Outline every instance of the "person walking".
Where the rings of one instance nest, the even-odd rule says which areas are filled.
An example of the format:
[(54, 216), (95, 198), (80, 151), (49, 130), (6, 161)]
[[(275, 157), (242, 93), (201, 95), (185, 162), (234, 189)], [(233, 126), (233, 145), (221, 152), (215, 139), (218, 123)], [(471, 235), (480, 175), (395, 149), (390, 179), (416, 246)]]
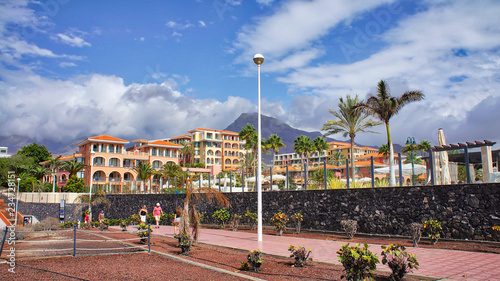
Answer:
[(156, 228), (159, 228), (159, 223), (161, 216), (163, 213), (159, 203), (157, 203), (153, 210), (153, 215), (155, 219), (156, 223)]
[(140, 209), (139, 213), (141, 220), (142, 223), (146, 223), (146, 218), (148, 211), (147, 213), (146, 205), (145, 205), (141, 208), (143, 209)]
[[(177, 228), (180, 224), (181, 219), (182, 211), (181, 207), (177, 206), (176, 208), (176, 212), (175, 212), (173, 224), (174, 226), (174, 235), (177, 234)], [(180, 233), (180, 228), (179, 230), (179, 235)]]
[(101, 222), (105, 219), (103, 210), (102, 209), (99, 215), (98, 214), (98, 219), (99, 223), (103, 223)]

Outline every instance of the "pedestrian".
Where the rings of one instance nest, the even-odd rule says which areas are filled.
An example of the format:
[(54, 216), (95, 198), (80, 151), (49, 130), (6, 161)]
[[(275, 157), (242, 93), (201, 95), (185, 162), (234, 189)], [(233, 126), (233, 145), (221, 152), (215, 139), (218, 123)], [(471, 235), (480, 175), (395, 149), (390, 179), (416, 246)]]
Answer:
[[(180, 224), (182, 212), (182, 210), (178, 205), (176, 208), (176, 212), (175, 212), (173, 224), (174, 226), (174, 235), (177, 234), (177, 228)], [(179, 233), (180, 235), (180, 231), (179, 229)]]
[(103, 223), (101, 222), (105, 219), (103, 210), (102, 209), (99, 215), (98, 214), (98, 219), (99, 223)]
[(139, 213), (141, 220), (142, 223), (146, 223), (146, 218), (148, 211), (147, 213), (146, 205), (144, 205), (140, 211), (139, 212)]
[(88, 210), (85, 214), (85, 225), (87, 226), (89, 222), (89, 215)]
[(156, 223), (156, 228), (159, 228), (159, 224), (160, 218), (163, 213), (159, 203), (157, 203), (153, 210), (153, 215), (155, 219)]

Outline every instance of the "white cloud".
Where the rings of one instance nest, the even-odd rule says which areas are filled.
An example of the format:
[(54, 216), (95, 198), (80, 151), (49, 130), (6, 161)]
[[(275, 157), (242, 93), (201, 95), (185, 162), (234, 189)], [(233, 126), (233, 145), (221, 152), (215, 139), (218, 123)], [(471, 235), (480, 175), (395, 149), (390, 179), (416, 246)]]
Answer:
[(58, 64), (60, 65), (59, 66), (64, 68), (67, 67), (76, 67), (77, 65), (75, 63), (71, 62), (62, 62)]
[(66, 35), (68, 34), (66, 34), (59, 33), (54, 36), (52, 36), (52, 39), (59, 42), (75, 47), (82, 47), (86, 46), (90, 48), (91, 44), (87, 42), (82, 38), (72, 34)]
[(2, 76), (7, 79), (0, 82), (0, 97), (3, 101), (0, 105), (0, 121), (3, 125), (2, 130), (10, 135), (17, 135), (40, 139), (49, 139), (57, 141), (67, 141), (102, 134), (129, 139), (142, 138), (153, 139), (170, 137), (184, 133), (191, 128), (202, 127), (223, 129), (243, 112), (255, 112), (255, 106), (249, 101), (240, 97), (230, 96), (224, 101), (209, 99), (198, 99), (187, 96), (175, 90), (169, 83), (157, 84), (133, 84), (126, 86), (120, 77), (100, 75), (80, 76), (67, 81), (47, 79), (33, 74), (21, 77), (18, 72), (4, 72)]
[(263, 5), (267, 6), (273, 3), (275, 1), (273, 0), (256, 0), (257, 3)]
[(199, 25), (199, 26), (204, 27), (206, 26), (206, 23), (204, 21), (200, 20), (198, 21)]
[(191, 23), (187, 22), (183, 24), (184, 23), (178, 23), (174, 21), (168, 21), (165, 25), (170, 28), (177, 29), (185, 29), (189, 28), (193, 26)]

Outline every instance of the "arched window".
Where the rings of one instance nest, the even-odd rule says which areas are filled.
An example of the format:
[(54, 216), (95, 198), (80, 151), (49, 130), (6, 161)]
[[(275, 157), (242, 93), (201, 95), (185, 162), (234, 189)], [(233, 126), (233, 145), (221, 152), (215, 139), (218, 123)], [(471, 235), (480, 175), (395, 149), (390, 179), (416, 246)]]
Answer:
[(154, 169), (158, 169), (162, 167), (162, 162), (158, 160), (156, 160), (152, 162), (152, 166)]
[(239, 163), (238, 160), (234, 159), (236, 160), (233, 160), (233, 165), (237, 165)]
[(231, 164), (231, 160), (227, 159), (225, 160), (225, 164), (231, 165), (229, 164)]

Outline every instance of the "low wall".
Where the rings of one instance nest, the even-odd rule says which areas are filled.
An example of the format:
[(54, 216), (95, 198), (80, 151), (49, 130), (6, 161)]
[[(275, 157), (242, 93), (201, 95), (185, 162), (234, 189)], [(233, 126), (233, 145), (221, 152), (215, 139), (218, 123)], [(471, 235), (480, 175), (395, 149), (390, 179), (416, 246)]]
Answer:
[[(442, 224), (445, 238), (477, 240), (495, 240), (496, 236), (491, 227), (500, 224), (500, 183), (485, 183), (480, 184), (441, 186), (432, 186), (362, 189), (263, 192), (263, 225), (271, 225), (270, 219), (274, 213), (281, 211), (290, 216), (298, 212), (304, 215), (303, 228), (307, 229), (341, 231), (340, 221), (347, 219), (358, 220), (358, 232), (376, 234), (409, 235), (409, 224), (435, 218)], [(124, 195), (107, 195), (112, 205), (108, 208), (93, 208), (93, 217), (102, 209), (108, 218), (123, 218), (138, 212), (142, 205), (146, 205), (150, 213), (156, 203), (160, 203), (165, 212), (173, 213), (176, 205), (183, 206), (184, 194), (124, 194)], [(247, 211), (256, 212), (257, 206), (257, 193), (225, 193), (231, 204), (230, 213), (243, 214)], [(212, 214), (219, 207), (203, 203), (198, 205), (198, 210), (205, 215), (205, 223), (213, 223)], [(29, 209), (34, 212), (45, 211), (38, 206)], [(28, 203), (22, 203), (19, 210), (27, 210)]]

